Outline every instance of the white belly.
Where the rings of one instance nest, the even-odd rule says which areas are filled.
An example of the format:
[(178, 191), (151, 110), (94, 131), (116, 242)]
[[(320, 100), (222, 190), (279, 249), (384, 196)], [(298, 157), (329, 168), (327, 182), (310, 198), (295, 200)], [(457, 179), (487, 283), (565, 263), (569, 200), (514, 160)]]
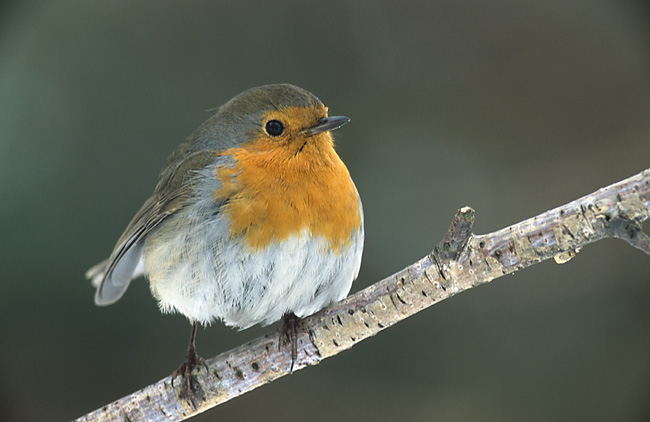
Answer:
[(145, 274), (149, 280), (152, 292), (163, 312), (180, 312), (191, 320), (207, 324), (215, 320), (223, 320), (227, 325), (244, 328), (257, 324), (270, 324), (280, 319), (284, 314), (292, 312), (299, 317), (307, 316), (346, 296), (359, 271), (363, 244), (363, 227), (351, 236), (348, 248), (338, 253), (329, 249), (324, 238), (312, 238), (307, 231), (294, 236), (279, 244), (272, 244), (263, 251), (252, 252), (241, 242), (228, 238), (229, 226), (220, 215), (207, 222), (190, 228), (177, 226), (179, 221), (207, 221), (202, 218), (192, 219), (192, 211), (183, 210), (168, 219), (147, 236), (143, 255)]

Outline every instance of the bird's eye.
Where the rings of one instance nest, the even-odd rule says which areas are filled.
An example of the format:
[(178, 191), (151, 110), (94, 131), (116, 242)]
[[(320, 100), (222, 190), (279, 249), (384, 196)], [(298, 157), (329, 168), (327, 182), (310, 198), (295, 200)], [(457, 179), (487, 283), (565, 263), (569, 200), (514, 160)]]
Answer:
[(271, 120), (266, 123), (265, 128), (267, 132), (270, 136), (276, 137), (282, 134), (284, 130), (285, 129), (283, 123), (278, 120)]

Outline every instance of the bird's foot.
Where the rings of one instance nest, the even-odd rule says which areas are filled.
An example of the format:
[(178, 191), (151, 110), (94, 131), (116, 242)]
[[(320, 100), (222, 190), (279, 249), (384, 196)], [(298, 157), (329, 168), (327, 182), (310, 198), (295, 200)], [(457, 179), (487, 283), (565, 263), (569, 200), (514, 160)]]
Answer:
[(283, 324), (279, 340), (279, 348), (285, 345), (289, 342), (291, 343), (291, 361), (290, 372), (293, 373), (294, 365), (297, 359), (297, 327), (300, 321), (300, 320), (294, 313), (289, 313), (284, 316)]
[(174, 381), (178, 376), (182, 377), (181, 387), (187, 392), (192, 394), (196, 393), (199, 387), (197, 381), (193, 378), (192, 373), (193, 369), (199, 366), (203, 366), (207, 373), (208, 367), (203, 358), (199, 356), (193, 351), (188, 351), (185, 362), (172, 374), (172, 387), (174, 387)]

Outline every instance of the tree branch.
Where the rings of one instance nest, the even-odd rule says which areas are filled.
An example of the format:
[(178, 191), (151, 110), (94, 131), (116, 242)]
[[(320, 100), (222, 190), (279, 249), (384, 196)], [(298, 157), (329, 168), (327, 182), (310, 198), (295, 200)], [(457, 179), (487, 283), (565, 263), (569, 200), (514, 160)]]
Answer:
[[(333, 356), (405, 318), (456, 294), (550, 258), (561, 264), (575, 256), (583, 246), (607, 237), (619, 238), (650, 255), (650, 239), (642, 230), (641, 224), (650, 215), (650, 168), (632, 177), (601, 189), (577, 200), (501, 230), (485, 235), (472, 235), (471, 230), (475, 212), (467, 206), (459, 210), (442, 242), (435, 247), (432, 253), (393, 275), (303, 320), (298, 339), (298, 357), (293, 370), (317, 364), (323, 359)], [(82, 417), (77, 421), (181, 421), (288, 374), (291, 366), (290, 352), (279, 347), (279, 329), (207, 361), (208, 370), (196, 369), (196, 392), (190, 396), (171, 384), (171, 376)]]

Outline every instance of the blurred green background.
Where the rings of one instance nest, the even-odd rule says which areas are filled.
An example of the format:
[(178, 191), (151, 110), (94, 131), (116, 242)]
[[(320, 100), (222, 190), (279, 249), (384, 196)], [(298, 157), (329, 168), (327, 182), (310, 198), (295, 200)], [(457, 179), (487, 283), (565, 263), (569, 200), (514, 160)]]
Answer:
[[(648, 2), (619, 0), (535, 1), (376, 1), (282, 2), (70, 1), (5, 1), (0, 7), (0, 202), (1, 281), (0, 312), (0, 421), (72, 419), (168, 375), (183, 359), (190, 327), (182, 316), (160, 315), (144, 281), (135, 282), (122, 300), (109, 308), (94, 307), (92, 288), (82, 276), (87, 268), (106, 257), (127, 223), (153, 189), (159, 171), (169, 153), (224, 102), (251, 86), (288, 81), (314, 92), (336, 114), (351, 116), (352, 122), (336, 133), (338, 150), (350, 170), (365, 203), (366, 249), (355, 292), (423, 257), (440, 240), (457, 208), (468, 204), (477, 210), (476, 233), (487, 233), (553, 208), (650, 167), (650, 7)], [(589, 246), (565, 266), (547, 262), (445, 301), (333, 358), (213, 409), (195, 420), (341, 420), (548, 421), (641, 421), (650, 419), (650, 258), (620, 241), (607, 240)], [(238, 332), (216, 324), (197, 333), (199, 353), (209, 358), (270, 330), (259, 328)]]

